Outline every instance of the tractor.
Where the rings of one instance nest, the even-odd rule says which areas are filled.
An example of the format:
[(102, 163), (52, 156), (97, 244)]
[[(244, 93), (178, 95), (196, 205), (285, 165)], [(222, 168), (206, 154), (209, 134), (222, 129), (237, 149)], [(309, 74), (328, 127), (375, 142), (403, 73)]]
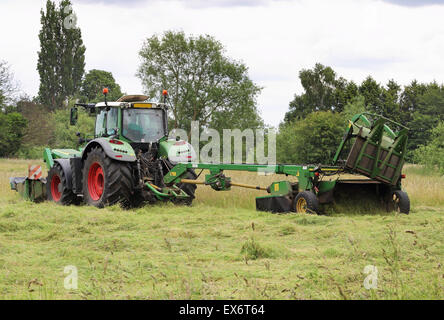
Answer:
[[(196, 185), (179, 183), (162, 190), (165, 186), (162, 178), (180, 161), (195, 161), (195, 153), (191, 145), (185, 141), (168, 139), (166, 91), (163, 92), (165, 98), (163, 103), (147, 102), (148, 97), (143, 95), (126, 95), (114, 102), (108, 102), (106, 98), (108, 90), (104, 88), (105, 101), (97, 104), (78, 104), (71, 109), (70, 124), (75, 126), (78, 116), (78, 107), (83, 107), (91, 114), (96, 116), (94, 138), (86, 139), (79, 136), (80, 150), (68, 149), (45, 149), (44, 160), (49, 170), (46, 180), (46, 195), (48, 200), (64, 205), (84, 203), (97, 207), (102, 207), (119, 203), (126, 208), (139, 206), (144, 202), (154, 202), (169, 195), (177, 203), (189, 204), (193, 201)], [(191, 180), (197, 177), (193, 169), (188, 169), (185, 176)]]

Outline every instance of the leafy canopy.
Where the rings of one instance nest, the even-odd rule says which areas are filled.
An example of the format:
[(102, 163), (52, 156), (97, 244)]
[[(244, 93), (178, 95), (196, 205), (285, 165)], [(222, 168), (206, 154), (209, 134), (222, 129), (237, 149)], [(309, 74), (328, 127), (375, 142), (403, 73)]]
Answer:
[(104, 100), (102, 89), (105, 87), (109, 88), (108, 101), (114, 101), (118, 99), (123, 95), (119, 84), (117, 84), (111, 72), (109, 72), (102, 70), (92, 69), (86, 74), (84, 79), (82, 83), (80, 93), (82, 102), (96, 103)]
[(177, 128), (189, 129), (191, 121), (199, 121), (203, 127), (211, 127), (218, 130), (225, 128), (255, 128), (262, 125), (262, 121), (258, 113), (256, 105), (256, 98), (261, 89), (250, 79), (245, 65), (226, 56), (222, 44), (209, 35), (194, 37), (188, 37), (182, 32), (167, 31), (160, 37), (156, 35), (147, 39), (139, 53), (142, 62), (136, 75), (141, 79), (146, 92), (149, 96), (159, 98), (163, 89), (167, 89), (172, 105), (171, 113), (173, 126)]
[(341, 141), (345, 128), (346, 122), (342, 114), (329, 111), (320, 111), (311, 113), (304, 119), (297, 120), (281, 126), (276, 141), (278, 163), (293, 163), (330, 164)]

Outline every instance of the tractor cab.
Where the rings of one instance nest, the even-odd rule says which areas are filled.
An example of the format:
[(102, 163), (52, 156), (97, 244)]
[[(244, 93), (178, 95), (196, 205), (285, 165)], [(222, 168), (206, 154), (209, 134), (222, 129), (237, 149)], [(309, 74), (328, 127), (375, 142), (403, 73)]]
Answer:
[[(90, 113), (96, 115), (94, 138), (109, 137), (115, 137), (129, 143), (150, 143), (157, 142), (168, 134), (167, 129), (167, 109), (164, 103), (147, 102), (148, 97), (143, 95), (127, 95), (122, 97), (115, 102), (102, 102), (95, 104), (76, 104), (91, 110)], [(71, 124), (77, 123), (77, 108), (71, 109)]]
[(167, 135), (167, 117), (165, 108), (154, 103), (149, 102), (125, 103), (108, 103), (108, 107), (101, 103), (96, 105), (97, 113), (95, 128), (95, 138), (113, 136), (117, 136), (127, 142), (144, 143), (156, 142)]

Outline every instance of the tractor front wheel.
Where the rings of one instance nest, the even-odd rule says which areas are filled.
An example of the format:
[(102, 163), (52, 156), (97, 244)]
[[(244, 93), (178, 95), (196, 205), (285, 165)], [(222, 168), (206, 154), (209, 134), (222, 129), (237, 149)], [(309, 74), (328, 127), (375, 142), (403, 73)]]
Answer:
[(58, 163), (54, 163), (54, 166), (49, 170), (46, 184), (47, 190), (47, 199), (54, 202), (58, 204), (65, 205), (76, 204), (78, 199), (76, 195), (68, 188), (67, 181), (65, 174), (62, 168)]
[(129, 207), (131, 203), (132, 178), (131, 169), (127, 163), (109, 159), (100, 147), (96, 147), (89, 152), (83, 168), (83, 189), (84, 201), (90, 205), (101, 208), (108, 205), (119, 203), (124, 207)]
[(298, 193), (294, 200), (294, 210), (296, 213), (300, 213), (317, 214), (319, 210), (319, 202), (315, 194), (311, 191), (304, 191), (299, 193)]

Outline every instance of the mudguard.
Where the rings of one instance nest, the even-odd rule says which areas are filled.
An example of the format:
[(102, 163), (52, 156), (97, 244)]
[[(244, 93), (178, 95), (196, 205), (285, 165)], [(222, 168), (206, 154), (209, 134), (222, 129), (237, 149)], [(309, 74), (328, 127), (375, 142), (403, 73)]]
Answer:
[(71, 168), (70, 161), (69, 159), (54, 159), (54, 162), (60, 164), (60, 167), (61, 165), (63, 171), (66, 178), (67, 183), (67, 187), (71, 190), (72, 190), (72, 172)]
[(116, 140), (118, 139), (102, 138), (98, 138), (89, 142), (85, 147), (82, 153), (82, 159), (85, 160), (87, 156), (87, 154), (92, 148), (96, 146), (100, 146), (108, 157), (115, 160), (127, 162), (132, 162), (136, 161), (135, 153), (133, 149), (129, 143), (119, 140), (117, 140), (123, 144), (116, 144), (110, 143), (110, 140)]

